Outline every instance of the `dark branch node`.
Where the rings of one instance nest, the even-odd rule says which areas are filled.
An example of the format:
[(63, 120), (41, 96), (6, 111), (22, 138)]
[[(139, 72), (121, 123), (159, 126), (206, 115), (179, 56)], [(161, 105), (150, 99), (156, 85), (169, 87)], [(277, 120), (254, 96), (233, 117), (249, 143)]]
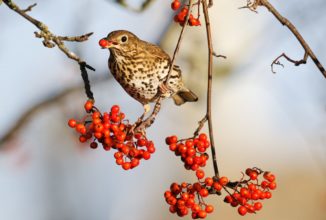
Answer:
[(94, 100), (93, 91), (92, 93), (90, 83), (89, 81), (88, 74), (86, 68), (90, 69), (91, 70), (95, 71), (95, 69), (87, 64), (85, 63), (87, 62), (80, 62), (79, 65), (80, 65), (81, 75), (84, 83), (85, 91), (86, 94), (89, 99)]

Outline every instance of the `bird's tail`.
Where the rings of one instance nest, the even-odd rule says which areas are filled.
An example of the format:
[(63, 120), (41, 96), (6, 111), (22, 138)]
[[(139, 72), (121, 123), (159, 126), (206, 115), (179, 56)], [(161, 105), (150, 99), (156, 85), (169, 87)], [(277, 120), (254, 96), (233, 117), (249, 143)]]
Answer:
[(172, 96), (173, 99), (175, 104), (177, 105), (181, 105), (185, 103), (186, 102), (196, 102), (198, 99), (197, 95), (195, 95), (192, 91), (188, 90), (184, 91), (186, 90), (182, 90), (180, 91), (179, 91)]

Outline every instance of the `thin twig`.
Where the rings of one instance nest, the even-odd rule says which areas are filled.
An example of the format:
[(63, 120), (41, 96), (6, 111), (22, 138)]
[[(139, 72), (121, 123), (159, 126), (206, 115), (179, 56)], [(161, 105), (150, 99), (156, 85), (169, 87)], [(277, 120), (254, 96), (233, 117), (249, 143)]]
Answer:
[(32, 10), (37, 4), (38, 3), (35, 3), (31, 5), (24, 10), (22, 11), (27, 12), (28, 12)]
[(304, 57), (300, 60), (297, 61), (290, 58), (286, 55), (284, 53), (274, 60), (272, 64), (272, 69), (274, 64), (279, 64), (281, 63), (277, 60), (282, 57), (283, 57), (287, 59), (288, 61), (294, 63), (297, 67), (301, 64), (305, 64), (309, 56), (311, 58), (319, 70), (326, 79), (326, 71), (308, 44), (297, 29), (296, 28), (288, 19), (282, 16), (268, 0), (247, 0), (247, 6), (244, 7), (249, 8), (249, 9), (255, 11), (258, 6), (263, 6), (267, 8), (277, 19), (280, 23), (288, 28), (293, 34), (297, 39), (305, 51)]
[(219, 177), (219, 173), (216, 156), (214, 138), (213, 128), (212, 117), (212, 84), (213, 56), (213, 46), (211, 33), (211, 29), (209, 16), (208, 9), (207, 0), (202, 0), (203, 12), (204, 13), (206, 30), (208, 47), (208, 74), (207, 95), (207, 106), (206, 115), (208, 122), (208, 127), (211, 145), (211, 149), (213, 165), (214, 169), (215, 176)]

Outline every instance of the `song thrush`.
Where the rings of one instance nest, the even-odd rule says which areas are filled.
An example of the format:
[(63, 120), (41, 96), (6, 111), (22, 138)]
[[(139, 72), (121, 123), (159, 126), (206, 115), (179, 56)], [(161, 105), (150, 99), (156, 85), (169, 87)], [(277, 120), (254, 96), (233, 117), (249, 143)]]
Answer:
[(162, 91), (164, 97), (172, 97), (176, 105), (180, 105), (186, 102), (193, 102), (198, 100), (198, 98), (193, 92), (186, 88), (182, 80), (181, 71), (179, 67), (174, 65), (166, 87), (164, 84), (171, 64), (171, 60), (168, 54), (163, 51), (160, 47), (142, 40), (132, 33), (124, 30), (117, 30), (108, 34), (108, 36), (100, 40), (100, 44), (103, 49), (107, 47), (110, 51), (110, 56), (108, 62), (109, 68), (114, 77), (120, 84), (127, 93), (142, 104), (145, 111), (143, 117), (150, 109), (149, 103), (156, 101)]

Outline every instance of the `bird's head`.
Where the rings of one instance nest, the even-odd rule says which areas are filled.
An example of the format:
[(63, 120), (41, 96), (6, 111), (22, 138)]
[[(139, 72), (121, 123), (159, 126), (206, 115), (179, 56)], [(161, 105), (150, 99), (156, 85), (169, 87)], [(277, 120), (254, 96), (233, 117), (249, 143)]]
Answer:
[(123, 54), (127, 54), (131, 52), (137, 48), (137, 42), (139, 41), (138, 37), (131, 33), (131, 32), (123, 30), (119, 30), (111, 32), (106, 36), (108, 37), (103, 38), (99, 41), (99, 45), (104, 49), (109, 49), (114, 52), (119, 52)]

